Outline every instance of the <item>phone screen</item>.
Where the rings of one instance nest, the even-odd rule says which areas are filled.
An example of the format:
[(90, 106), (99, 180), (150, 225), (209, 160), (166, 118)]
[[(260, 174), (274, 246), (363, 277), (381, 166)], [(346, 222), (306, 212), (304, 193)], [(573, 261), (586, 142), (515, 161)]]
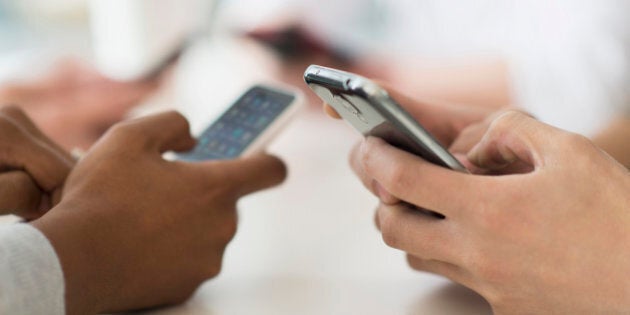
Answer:
[(246, 92), (236, 102), (202, 133), (198, 140), (197, 146), (190, 152), (178, 155), (178, 160), (192, 161), (215, 160), (233, 159), (241, 156), (250, 145), (286, 110), (295, 100), (296, 96), (278, 91), (256, 86)]

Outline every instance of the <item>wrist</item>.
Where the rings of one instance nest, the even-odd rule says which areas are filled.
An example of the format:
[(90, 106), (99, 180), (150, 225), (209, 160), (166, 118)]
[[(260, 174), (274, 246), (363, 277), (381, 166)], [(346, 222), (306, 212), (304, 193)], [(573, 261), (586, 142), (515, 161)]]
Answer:
[[(90, 254), (92, 250), (85, 240), (90, 240), (89, 231), (82, 230), (84, 225), (67, 215), (62, 215), (69, 209), (63, 209), (65, 205), (60, 205), (52, 210), (49, 214), (31, 223), (31, 225), (41, 231), (53, 246), (61, 265), (64, 277), (66, 313), (70, 315), (77, 314), (96, 314), (98, 309), (98, 301), (99, 291), (96, 287), (96, 278), (94, 272), (97, 268), (94, 257)], [(72, 209), (71, 213), (78, 209)]]

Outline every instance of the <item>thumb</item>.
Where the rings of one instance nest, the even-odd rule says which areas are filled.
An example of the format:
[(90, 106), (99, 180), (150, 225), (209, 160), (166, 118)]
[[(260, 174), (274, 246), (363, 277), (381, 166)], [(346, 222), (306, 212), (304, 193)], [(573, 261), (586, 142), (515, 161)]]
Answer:
[(172, 111), (162, 113), (149, 116), (120, 123), (113, 128), (114, 134), (119, 133), (121, 137), (126, 138), (130, 136), (135, 136), (134, 139), (140, 142), (136, 145), (143, 146), (146, 150), (155, 151), (161, 153), (171, 150), (176, 151), (186, 151), (192, 149), (195, 144), (195, 140), (191, 136), (188, 122), (184, 116), (179, 113)]
[(283, 182), (287, 175), (287, 169), (284, 163), (277, 157), (265, 154), (262, 154), (242, 159), (214, 162), (198, 163), (202, 167), (207, 163), (212, 166), (212, 174), (217, 175), (220, 183), (224, 185), (240, 197), (251, 193), (276, 186)]
[(468, 154), (468, 160), (476, 166), (489, 170), (502, 170), (520, 165), (525, 166), (530, 170), (543, 166), (545, 159), (555, 154), (555, 139), (558, 135), (567, 133), (540, 122), (522, 113), (515, 111), (510, 111), (501, 115), (494, 120), (481, 140)]

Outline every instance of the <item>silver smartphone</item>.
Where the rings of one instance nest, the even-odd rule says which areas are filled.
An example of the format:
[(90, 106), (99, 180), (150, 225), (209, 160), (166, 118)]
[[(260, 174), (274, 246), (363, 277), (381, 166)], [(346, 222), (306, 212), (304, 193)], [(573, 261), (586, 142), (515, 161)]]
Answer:
[(249, 156), (263, 151), (268, 143), (285, 127), (298, 112), (302, 105), (302, 96), (298, 89), (273, 87), (264, 85), (255, 85), (238, 98), (219, 118), (208, 126), (197, 139), (197, 145), (192, 151), (176, 155), (176, 159), (187, 161), (226, 160)]
[(311, 65), (304, 74), (304, 80), (313, 91), (323, 100), (335, 109), (340, 116), (362, 134), (366, 136), (373, 136), (381, 138), (392, 145), (421, 157), (429, 162), (458, 171), (468, 173), (466, 168), (407, 112), (393, 99), (388, 95), (387, 91), (368, 79), (351, 73), (315, 65)]

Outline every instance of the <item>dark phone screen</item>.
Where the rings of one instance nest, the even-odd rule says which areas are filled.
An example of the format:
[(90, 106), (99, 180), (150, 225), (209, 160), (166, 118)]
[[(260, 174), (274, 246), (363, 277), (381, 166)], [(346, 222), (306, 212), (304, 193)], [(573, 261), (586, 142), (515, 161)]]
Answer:
[(285, 111), (294, 100), (296, 96), (258, 86), (251, 89), (244, 94), (217, 120), (204, 131), (198, 139), (197, 146), (190, 152), (178, 155), (178, 160), (192, 161), (215, 160), (233, 159), (238, 157)]

